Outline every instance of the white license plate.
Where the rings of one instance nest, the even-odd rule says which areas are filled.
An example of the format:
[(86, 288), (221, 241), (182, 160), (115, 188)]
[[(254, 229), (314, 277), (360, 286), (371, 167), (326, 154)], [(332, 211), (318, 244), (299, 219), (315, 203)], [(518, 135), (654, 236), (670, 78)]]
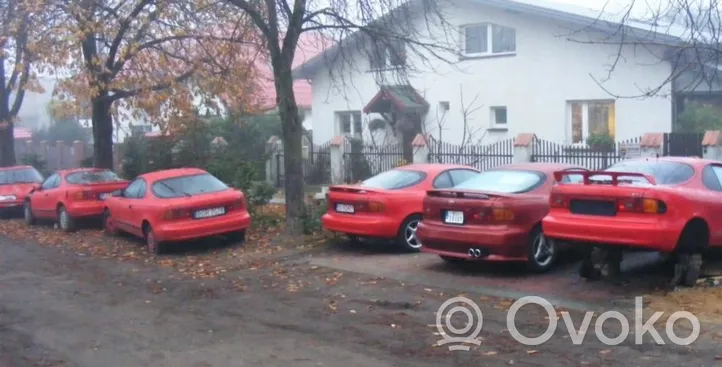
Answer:
[(225, 215), (226, 211), (224, 207), (220, 207), (216, 208), (213, 208), (209, 209), (199, 210), (194, 213), (194, 218), (199, 219), (213, 217), (221, 215)]
[(455, 224), (463, 224), (464, 222), (464, 216), (463, 212), (455, 211), (447, 211), (445, 217), (445, 221), (446, 223)]
[(355, 211), (354, 206), (349, 204), (336, 204), (336, 210), (337, 212), (348, 213), (354, 213)]

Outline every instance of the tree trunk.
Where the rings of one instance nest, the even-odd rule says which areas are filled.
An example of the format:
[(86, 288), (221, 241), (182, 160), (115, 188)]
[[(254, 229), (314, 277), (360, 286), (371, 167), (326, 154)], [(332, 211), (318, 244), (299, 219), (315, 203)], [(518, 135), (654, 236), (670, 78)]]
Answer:
[(6, 90), (5, 67), (4, 68), (5, 61), (4, 57), (0, 56), (0, 167), (6, 167), (16, 165), (16, 160), (14, 148), (14, 126), (10, 112), (10, 94)]
[(293, 90), (293, 83), (290, 60), (283, 60), (274, 63), (275, 85), (279, 112), (282, 122), (282, 130), (284, 150), (285, 190), (286, 212), (286, 231), (290, 234), (300, 234), (304, 230), (302, 225), (305, 212), (304, 187), (302, 152), (302, 126)]
[(94, 144), (93, 143), (94, 167), (114, 170), (113, 149), (113, 125), (110, 110), (112, 102), (107, 98), (108, 92), (103, 90), (98, 97), (92, 100), (92, 128)]

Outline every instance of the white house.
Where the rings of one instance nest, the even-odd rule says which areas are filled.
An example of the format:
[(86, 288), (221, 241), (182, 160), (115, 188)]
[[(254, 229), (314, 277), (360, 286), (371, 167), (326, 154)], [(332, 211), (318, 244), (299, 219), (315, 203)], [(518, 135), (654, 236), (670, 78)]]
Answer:
[[(449, 143), (490, 143), (522, 133), (535, 133), (538, 137), (560, 143), (583, 143), (591, 132), (608, 133), (618, 140), (637, 137), (649, 132), (668, 132), (672, 130), (673, 112), (669, 79), (673, 66), (664, 60), (665, 46), (633, 46), (634, 37), (643, 37), (657, 44), (670, 44), (679, 40), (671, 36), (649, 31), (649, 27), (625, 34), (628, 43), (610, 42), (610, 34), (619, 32), (620, 26), (597, 20), (599, 13), (579, 11), (575, 7), (547, 5), (541, 1), (481, 0), (459, 0), (445, 7), (445, 18), (459, 33), (459, 53), (448, 55), (453, 64), (439, 60), (434, 67), (410, 76), (409, 81), (417, 93), (403, 95), (398, 86), (379, 86), (374, 69), (389, 70), (401, 61), (386, 53), (384, 59), (371, 61), (365, 53), (358, 51), (354, 56), (356, 67), (336, 65), (329, 69), (332, 47), (294, 70), (296, 78), (311, 80), (312, 96), (314, 143), (321, 144), (338, 135), (346, 134), (371, 138), (369, 123), (380, 116), (372, 112), (384, 108), (374, 103), (384, 100), (396, 105), (426, 104), (426, 111), (421, 118), (426, 132)], [(654, 90), (653, 96), (644, 98), (623, 98), (643, 95)], [(413, 55), (408, 55), (408, 62), (420, 65)], [(338, 85), (337, 80), (345, 80), (347, 84)]]

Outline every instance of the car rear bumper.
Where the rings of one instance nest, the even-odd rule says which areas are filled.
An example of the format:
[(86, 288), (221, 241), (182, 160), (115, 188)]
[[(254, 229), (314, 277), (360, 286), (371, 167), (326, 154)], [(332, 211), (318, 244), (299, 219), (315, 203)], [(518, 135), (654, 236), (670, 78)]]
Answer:
[(250, 226), (251, 220), (250, 214), (244, 210), (242, 211), (234, 212), (214, 218), (210, 218), (198, 220), (189, 220), (176, 223), (166, 223), (153, 228), (156, 238), (160, 241), (182, 241), (214, 236), (244, 230)]
[[(527, 261), (527, 246), (529, 239), (529, 232), (521, 227), (505, 226), (491, 226), (485, 227), (459, 226), (459, 227), (428, 222), (420, 222), (417, 231), (417, 236), (422, 245), (421, 251), (434, 254), (465, 259), (477, 259), (489, 261)], [(469, 249), (481, 249), (487, 255), (477, 258), (468, 254)]]
[(327, 213), (322, 216), (321, 221), (324, 229), (333, 232), (337, 232), (365, 237), (392, 238), (397, 236), (400, 224), (391, 218), (380, 216), (360, 215), (333, 213)]
[(103, 201), (80, 201), (66, 204), (66, 209), (69, 215), (74, 218), (89, 217), (100, 216), (103, 214), (105, 206)]
[(582, 217), (577, 215), (563, 214), (550, 214), (543, 219), (542, 224), (545, 235), (550, 238), (574, 242), (590, 243), (594, 244), (623, 246), (643, 250), (670, 252), (675, 249), (681, 230), (670, 226), (664, 222), (656, 220), (642, 221), (633, 221), (602, 217)]

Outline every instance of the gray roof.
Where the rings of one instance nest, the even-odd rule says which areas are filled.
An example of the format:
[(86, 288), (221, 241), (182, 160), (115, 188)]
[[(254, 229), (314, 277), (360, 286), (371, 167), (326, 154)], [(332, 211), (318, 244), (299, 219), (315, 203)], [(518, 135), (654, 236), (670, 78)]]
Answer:
[[(629, 39), (642, 39), (648, 41), (653, 40), (657, 43), (664, 44), (679, 44), (685, 31), (683, 27), (666, 25), (656, 26), (644, 22), (627, 19), (622, 19), (622, 15), (614, 15), (604, 14), (599, 10), (585, 8), (542, 0), (464, 0), (476, 4), (499, 8), (505, 10), (510, 10), (518, 13), (544, 17), (569, 24), (603, 32), (617, 32), (621, 24), (624, 24), (625, 37)], [(294, 79), (309, 79), (326, 65), (326, 60), (332, 60), (339, 51), (338, 43), (313, 57), (303, 64), (293, 69)], [(340, 42), (346, 44), (353, 42), (362, 42), (363, 33), (357, 31)], [(409, 0), (410, 5), (418, 0)]]

